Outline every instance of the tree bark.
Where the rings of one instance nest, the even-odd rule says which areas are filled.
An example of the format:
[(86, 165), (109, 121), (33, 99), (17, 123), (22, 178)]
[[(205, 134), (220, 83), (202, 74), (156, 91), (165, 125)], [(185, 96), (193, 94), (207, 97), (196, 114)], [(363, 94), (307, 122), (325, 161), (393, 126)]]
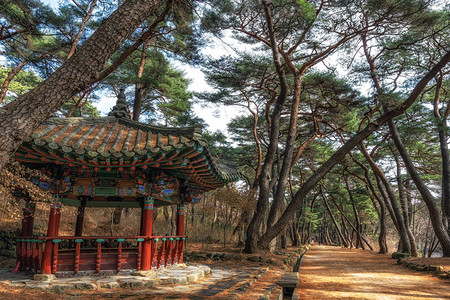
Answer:
[(392, 151), (396, 163), (397, 169), (397, 177), (396, 175), (399, 198), (403, 214), (404, 221), (411, 247), (411, 256), (418, 257), (417, 244), (414, 236), (411, 230), (409, 213), (408, 212), (408, 208), (405, 189), (401, 176), (401, 168), (399, 160), (396, 153)]
[[(271, 121), (269, 143), (265, 158), (258, 181), (259, 193), (255, 213), (248, 227), (246, 244), (244, 252), (249, 253), (253, 253), (257, 251), (258, 247), (258, 231), (264, 219), (269, 205), (270, 185), (271, 173), (275, 158), (278, 146), (280, 125), (280, 117), (282, 109), (287, 97), (288, 87), (285, 74), (283, 68), (274, 33), (273, 25), (269, 16), (268, 19), (268, 24), (270, 35), (271, 46), (273, 59), (280, 82), (280, 91), (276, 100), (274, 108), (272, 112)], [(265, 245), (268, 250), (270, 242)], [(263, 1), (266, 7), (267, 7), (267, 1)], [(287, 225), (286, 223), (278, 233)], [(270, 15), (270, 12), (265, 13)], [(275, 236), (270, 240), (272, 241)]]
[(90, 5), (88, 10), (82, 22), (79, 30), (73, 42), (67, 58), (68, 60), (74, 54), (77, 47), (80, 41), (85, 29), (97, 3), (97, 0), (93, 0)]
[(343, 245), (347, 248), (349, 247), (349, 244), (347, 242), (346, 237), (345, 239), (342, 233), (334, 216), (333, 215), (331, 210), (326, 199), (325, 195), (324, 195), (322, 187), (321, 186), (320, 190), (323, 201), (333, 223), (334, 224), (339, 237)]
[(442, 221), (442, 217), (438, 207), (433, 196), (420, 177), (411, 159), (408, 154), (404, 145), (399, 135), (396, 127), (393, 121), (391, 119), (388, 123), (391, 135), (409, 174), (414, 182), (422, 197), (428, 209), (434, 231), (440, 243), (443, 250), (443, 257), (450, 257), (450, 237)]
[(148, 39), (146, 42), (144, 42), (140, 59), (140, 62), (137, 74), (138, 79), (135, 85), (135, 95), (133, 105), (133, 112), (132, 119), (135, 121), (139, 121), (139, 118), (141, 113), (142, 101), (144, 94), (144, 85), (141, 81), (143, 74), (147, 58), (147, 50), (149, 43)]
[(360, 149), (362, 153), (366, 159), (379, 180), (380, 180), (383, 186), (379, 185), (379, 189), (381, 193), (385, 193), (384, 198), (390, 205), (392, 210), (391, 215), (392, 219), (396, 225), (398, 233), (400, 237), (400, 252), (411, 253), (411, 243), (410, 245), (407, 229), (402, 213), (398, 207), (397, 200), (391, 186), (384, 173), (378, 165), (374, 162), (372, 158), (369, 154), (363, 143), (361, 143)]
[(450, 112), (450, 100), (447, 104), (446, 110), (442, 116), (439, 110), (440, 94), (442, 86), (443, 76), (442, 71), (437, 80), (436, 89), (433, 104), (434, 111), (434, 115), (438, 122), (437, 129), (439, 138), (441, 158), (442, 162), (441, 166), (442, 170), (442, 184), (441, 201), (443, 224), (449, 234), (450, 234), (450, 161), (448, 145), (448, 136), (447, 132), (448, 130), (447, 119)]
[(350, 189), (347, 176), (344, 177), (346, 187), (352, 207), (355, 217), (355, 226), (354, 228), (357, 235), (356, 249), (359, 245), (364, 251), (366, 249), (362, 240), (361, 227), (359, 215), (354, 199), (354, 198)]
[(2, 131), (0, 135), (2, 142), (0, 146), (0, 170), (7, 164), (12, 155), (26, 138), (30, 136), (37, 127), (48, 118), (68, 99), (86, 88), (105, 66), (107, 61), (122, 44), (125, 40), (143, 21), (157, 10), (163, 2), (155, 0), (128, 0), (112, 13), (84, 44), (80, 47), (78, 51), (46, 80), (33, 90), (21, 96), (9, 105), (0, 115), (0, 127)]

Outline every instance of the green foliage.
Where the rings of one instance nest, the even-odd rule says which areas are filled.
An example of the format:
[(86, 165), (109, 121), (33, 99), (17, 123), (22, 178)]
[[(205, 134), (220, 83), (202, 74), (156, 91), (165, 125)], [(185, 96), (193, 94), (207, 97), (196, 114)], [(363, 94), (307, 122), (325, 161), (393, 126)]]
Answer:
[(169, 62), (160, 51), (154, 50), (147, 50), (145, 63), (143, 73), (141, 79), (137, 75), (141, 60), (141, 54), (137, 52), (133, 53), (117, 70), (106, 79), (104, 85), (109, 87), (128, 86), (135, 86), (138, 82), (142, 87), (143, 91), (142, 108), (142, 113), (151, 121), (162, 121), (166, 124), (177, 125), (177, 119), (187, 113), (191, 107), (190, 99), (193, 95), (188, 90), (189, 81), (185, 79), (183, 73), (173, 68)]
[[(37, 76), (34, 72), (21, 70), (18, 74), (14, 77), (9, 85), (8, 92), (4, 100), (5, 103), (9, 102), (15, 99), (19, 96), (31, 90), (37, 86), (42, 80), (41, 78)], [(3, 84), (11, 69), (2, 67), (0, 67), (0, 86)]]

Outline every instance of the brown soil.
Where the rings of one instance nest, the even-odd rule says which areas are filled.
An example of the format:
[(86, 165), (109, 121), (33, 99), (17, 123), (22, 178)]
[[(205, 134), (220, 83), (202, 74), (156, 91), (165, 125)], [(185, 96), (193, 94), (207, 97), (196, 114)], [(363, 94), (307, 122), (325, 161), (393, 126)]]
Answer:
[(300, 270), (300, 293), (301, 299), (415, 299), (450, 299), (450, 280), (441, 280), (426, 273), (412, 271), (396, 264), (396, 260), (391, 259), (388, 255), (382, 255), (367, 251), (327, 246), (313, 246), (304, 257)]
[(4, 284), (0, 284), (0, 299), (4, 299), (25, 300), (39, 300), (44, 299), (48, 300), (65, 299), (65, 297), (51, 293), (37, 290), (36, 289), (32, 289), (14, 288)]

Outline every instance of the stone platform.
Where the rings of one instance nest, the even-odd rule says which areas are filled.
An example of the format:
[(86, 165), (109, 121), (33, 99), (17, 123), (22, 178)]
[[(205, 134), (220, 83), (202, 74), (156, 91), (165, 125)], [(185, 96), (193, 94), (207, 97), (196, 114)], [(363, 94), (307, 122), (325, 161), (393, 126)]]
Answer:
[(195, 282), (211, 273), (210, 267), (203, 265), (191, 265), (187, 266), (183, 264), (176, 266), (171, 266), (157, 270), (153, 275), (148, 277), (127, 275), (97, 275), (80, 277), (64, 278), (56, 278), (50, 281), (39, 281), (33, 280), (33, 273), (22, 272), (15, 274), (8, 269), (0, 269), (0, 282), (10, 286), (21, 288), (32, 288), (51, 291), (60, 294), (67, 290), (76, 289), (83, 290), (106, 289), (139, 287), (144, 288), (152, 288), (159, 285), (182, 284), (186, 284)]

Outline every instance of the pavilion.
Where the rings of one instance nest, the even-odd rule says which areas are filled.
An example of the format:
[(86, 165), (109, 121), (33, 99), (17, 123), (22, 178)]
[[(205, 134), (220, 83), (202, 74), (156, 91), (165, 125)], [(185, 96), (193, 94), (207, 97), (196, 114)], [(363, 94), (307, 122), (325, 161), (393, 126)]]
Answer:
[[(23, 191), (16, 194), (27, 201), (24, 209), (21, 235), (17, 240), (17, 266), (15, 271), (30, 270), (39, 273), (66, 276), (87, 273), (121, 273), (133, 270), (147, 271), (183, 261), (183, 250), (187, 236), (184, 235), (184, 203), (199, 202), (201, 192), (218, 188), (239, 179), (239, 173), (214, 159), (211, 155), (199, 128), (170, 128), (150, 125), (131, 120), (123, 89), (116, 104), (107, 117), (87, 118), (71, 118), (51, 117), (35, 131), (29, 141), (23, 143), (14, 156), (17, 161), (31, 168), (40, 170), (51, 179), (33, 178), (33, 183), (53, 195), (46, 237), (33, 237), (33, 224), (35, 205)], [(90, 207), (141, 208), (141, 227), (139, 236), (83, 236), (83, 222), (85, 209)], [(153, 235), (153, 208), (165, 205), (177, 205), (177, 227), (176, 236)], [(58, 236), (62, 205), (78, 207), (78, 212), (73, 236)]]

